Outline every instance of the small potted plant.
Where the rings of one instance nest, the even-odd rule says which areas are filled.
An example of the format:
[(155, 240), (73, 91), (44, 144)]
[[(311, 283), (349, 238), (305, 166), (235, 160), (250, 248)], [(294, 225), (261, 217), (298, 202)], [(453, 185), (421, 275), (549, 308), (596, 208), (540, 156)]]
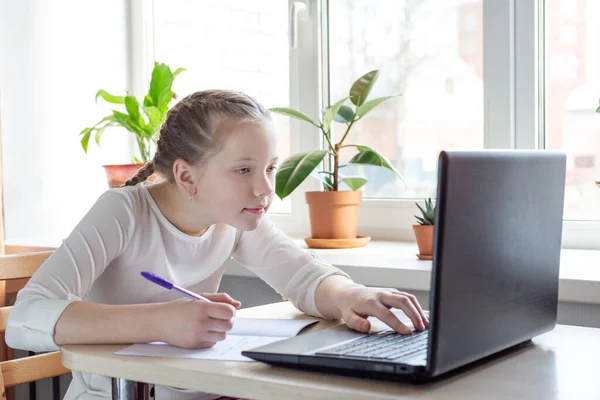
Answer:
[(418, 259), (431, 260), (433, 251), (434, 228), (435, 210), (431, 198), (425, 199), (425, 208), (415, 202), (421, 213), (421, 216), (415, 216), (418, 222), (418, 224), (413, 225), (413, 229), (419, 250)]
[[(327, 148), (296, 154), (283, 161), (276, 175), (276, 194), (281, 200), (288, 196), (310, 175), (319, 179), (323, 187), (323, 191), (306, 192), (305, 196), (309, 207), (311, 238), (305, 239), (309, 247), (325, 247), (342, 248), (366, 246), (369, 238), (357, 236), (358, 207), (361, 202), (361, 193), (359, 189), (368, 182), (365, 177), (344, 175), (339, 171), (349, 164), (358, 164), (373, 165), (389, 169), (402, 179), (401, 175), (385, 157), (374, 149), (362, 145), (345, 143), (346, 139), (352, 127), (376, 107), (394, 96), (388, 96), (367, 100), (369, 94), (379, 75), (379, 70), (374, 70), (363, 75), (353, 83), (347, 96), (325, 109), (321, 121), (316, 121), (299, 111), (289, 108), (271, 108), (270, 111), (304, 121), (318, 129), (328, 144)], [(333, 120), (345, 124), (345, 130), (336, 144), (333, 140), (331, 129)], [(340, 164), (340, 152), (354, 150), (355, 154), (347, 164)], [(317, 170), (318, 166), (322, 163), (326, 156), (331, 156), (330, 168)], [(343, 181), (351, 190), (340, 191), (340, 185)]]
[[(102, 135), (107, 127), (119, 126), (134, 134), (136, 139), (141, 159), (133, 157), (133, 164), (113, 165), (104, 165), (110, 188), (121, 187), (130, 177), (134, 176), (143, 165), (151, 159), (159, 133), (161, 125), (165, 118), (171, 102), (176, 96), (171, 89), (175, 77), (185, 69), (180, 68), (173, 72), (168, 66), (162, 63), (155, 63), (148, 92), (141, 103), (134, 96), (128, 93), (124, 96), (115, 96), (101, 89), (96, 93), (96, 101), (99, 97), (111, 104), (125, 105), (125, 113), (114, 109), (111, 114), (103, 118), (93, 126), (84, 129), (80, 132), (82, 149), (87, 153), (88, 145), (93, 134), (95, 142), (99, 146)], [(153, 175), (149, 180), (155, 180), (157, 176)]]

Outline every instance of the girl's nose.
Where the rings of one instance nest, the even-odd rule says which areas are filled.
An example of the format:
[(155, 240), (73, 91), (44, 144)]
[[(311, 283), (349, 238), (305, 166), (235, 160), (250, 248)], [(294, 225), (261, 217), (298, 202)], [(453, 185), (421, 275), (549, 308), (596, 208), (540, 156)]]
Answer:
[(258, 197), (264, 197), (268, 196), (272, 194), (274, 190), (274, 180), (272, 177), (266, 176), (262, 176), (259, 183), (255, 186), (254, 195)]

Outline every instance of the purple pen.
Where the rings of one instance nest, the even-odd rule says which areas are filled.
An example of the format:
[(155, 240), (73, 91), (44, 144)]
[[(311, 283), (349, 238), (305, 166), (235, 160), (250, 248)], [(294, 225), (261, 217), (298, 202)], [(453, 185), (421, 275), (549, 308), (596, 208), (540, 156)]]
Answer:
[(195, 293), (190, 291), (154, 274), (146, 271), (142, 271), (141, 274), (142, 276), (152, 282), (165, 288), (169, 290), (173, 289), (178, 291), (193, 299), (206, 301), (210, 302), (212, 301), (208, 299)]

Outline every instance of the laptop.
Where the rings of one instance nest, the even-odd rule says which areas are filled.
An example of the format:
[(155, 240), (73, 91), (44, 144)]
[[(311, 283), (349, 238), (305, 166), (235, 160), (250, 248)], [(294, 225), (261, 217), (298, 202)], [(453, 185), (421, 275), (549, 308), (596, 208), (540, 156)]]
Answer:
[(547, 151), (503, 150), (484, 150), (480, 151), (442, 151), (439, 157), (437, 200), (430, 296), (430, 325), (427, 330), (409, 335), (397, 334), (388, 328), (368, 334), (356, 332), (343, 325), (306, 334), (242, 352), (244, 356), (270, 364), (303, 369), (383, 379), (405, 379), (416, 382), (426, 381), (527, 341), (536, 336), (553, 329), (556, 324), (566, 162), (564, 153)]

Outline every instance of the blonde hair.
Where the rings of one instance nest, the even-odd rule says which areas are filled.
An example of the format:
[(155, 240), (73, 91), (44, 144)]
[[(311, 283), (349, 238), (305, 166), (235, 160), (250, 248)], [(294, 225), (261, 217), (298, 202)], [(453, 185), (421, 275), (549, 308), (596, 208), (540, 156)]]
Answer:
[(270, 113), (261, 104), (251, 97), (243, 93), (229, 90), (202, 90), (189, 95), (182, 99), (172, 108), (168, 112), (165, 120), (161, 127), (156, 151), (153, 159), (140, 169), (137, 174), (126, 182), (124, 186), (133, 186), (144, 181), (155, 172), (159, 173), (170, 181), (174, 182), (173, 167), (175, 160), (181, 159), (193, 165), (200, 165), (223, 147), (226, 137), (219, 129), (223, 122), (233, 121), (262, 123), (266, 119), (270, 119)]

